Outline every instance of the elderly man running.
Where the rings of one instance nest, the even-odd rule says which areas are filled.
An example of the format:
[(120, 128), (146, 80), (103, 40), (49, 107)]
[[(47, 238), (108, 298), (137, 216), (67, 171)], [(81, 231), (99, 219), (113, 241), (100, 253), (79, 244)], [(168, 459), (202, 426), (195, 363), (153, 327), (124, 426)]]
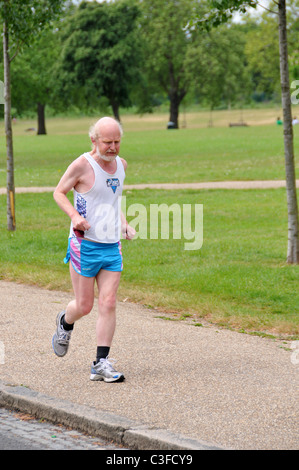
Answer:
[[(124, 381), (124, 375), (116, 371), (108, 357), (116, 326), (116, 297), (123, 266), (120, 237), (122, 232), (124, 238), (131, 239), (136, 235), (134, 229), (128, 225), (120, 209), (120, 203), (127, 162), (118, 156), (122, 134), (121, 125), (112, 118), (104, 117), (92, 127), (89, 134), (92, 142), (92, 151), (85, 153), (70, 164), (55, 190), (54, 198), (59, 207), (70, 217), (71, 222), (68, 247), (65, 263), (70, 262), (70, 272), (75, 298), (67, 305), (66, 309), (58, 314), (56, 321), (57, 328), (52, 340), (52, 345), (56, 355), (62, 357), (67, 353), (74, 323), (92, 310), (94, 302), (94, 283), (98, 285), (98, 317), (96, 325), (96, 333), (97, 343), (96, 360), (92, 363), (90, 379), (108, 382)], [(68, 200), (67, 193), (74, 189), (74, 205)]]

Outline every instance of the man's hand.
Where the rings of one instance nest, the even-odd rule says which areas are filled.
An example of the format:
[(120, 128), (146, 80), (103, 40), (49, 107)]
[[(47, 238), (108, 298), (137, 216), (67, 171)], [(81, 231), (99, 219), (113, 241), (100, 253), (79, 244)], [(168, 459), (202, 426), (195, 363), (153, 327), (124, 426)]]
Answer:
[(132, 227), (129, 225), (127, 225), (126, 228), (126, 239), (131, 240), (133, 239), (136, 234), (136, 230)]
[(122, 238), (130, 240), (132, 240), (136, 234), (136, 232), (134, 228), (127, 224), (123, 224), (125, 225), (122, 225)]
[(86, 219), (81, 216), (77, 213), (71, 218), (74, 230), (84, 231), (89, 229), (90, 227), (90, 225)]
[(122, 211), (121, 214), (121, 228), (122, 238), (125, 239), (132, 240), (136, 234), (136, 233), (135, 229), (128, 224), (124, 215)]

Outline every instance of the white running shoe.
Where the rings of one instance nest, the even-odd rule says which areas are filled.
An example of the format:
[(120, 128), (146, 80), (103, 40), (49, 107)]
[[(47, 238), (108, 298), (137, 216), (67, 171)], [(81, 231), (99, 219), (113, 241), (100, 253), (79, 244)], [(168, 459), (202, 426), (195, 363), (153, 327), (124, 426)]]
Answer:
[(91, 367), (91, 371), (90, 380), (95, 381), (99, 381), (103, 380), (106, 382), (121, 382), (125, 380), (125, 376), (121, 373), (116, 371), (111, 364), (117, 362), (113, 359), (108, 360), (108, 356), (107, 358), (101, 360), (97, 363), (93, 362)]

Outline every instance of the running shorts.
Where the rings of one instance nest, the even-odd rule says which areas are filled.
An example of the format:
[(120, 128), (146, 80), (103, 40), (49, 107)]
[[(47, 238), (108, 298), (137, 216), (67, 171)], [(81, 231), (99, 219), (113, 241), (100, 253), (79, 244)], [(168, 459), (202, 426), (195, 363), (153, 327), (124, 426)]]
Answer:
[(95, 277), (101, 269), (109, 271), (120, 272), (123, 270), (123, 262), (120, 242), (110, 244), (108, 243), (100, 243), (73, 236), (69, 238), (67, 253), (63, 263), (67, 264), (70, 260), (73, 267), (77, 273), (86, 277)]

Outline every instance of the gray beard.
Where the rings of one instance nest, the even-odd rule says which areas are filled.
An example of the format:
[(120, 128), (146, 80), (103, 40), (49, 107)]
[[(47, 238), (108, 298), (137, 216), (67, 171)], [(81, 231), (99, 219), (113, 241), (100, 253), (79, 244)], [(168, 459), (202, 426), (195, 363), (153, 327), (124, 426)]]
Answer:
[(112, 162), (116, 159), (116, 155), (112, 156), (101, 155), (100, 150), (99, 152), (98, 145), (96, 148), (97, 156), (107, 162)]

